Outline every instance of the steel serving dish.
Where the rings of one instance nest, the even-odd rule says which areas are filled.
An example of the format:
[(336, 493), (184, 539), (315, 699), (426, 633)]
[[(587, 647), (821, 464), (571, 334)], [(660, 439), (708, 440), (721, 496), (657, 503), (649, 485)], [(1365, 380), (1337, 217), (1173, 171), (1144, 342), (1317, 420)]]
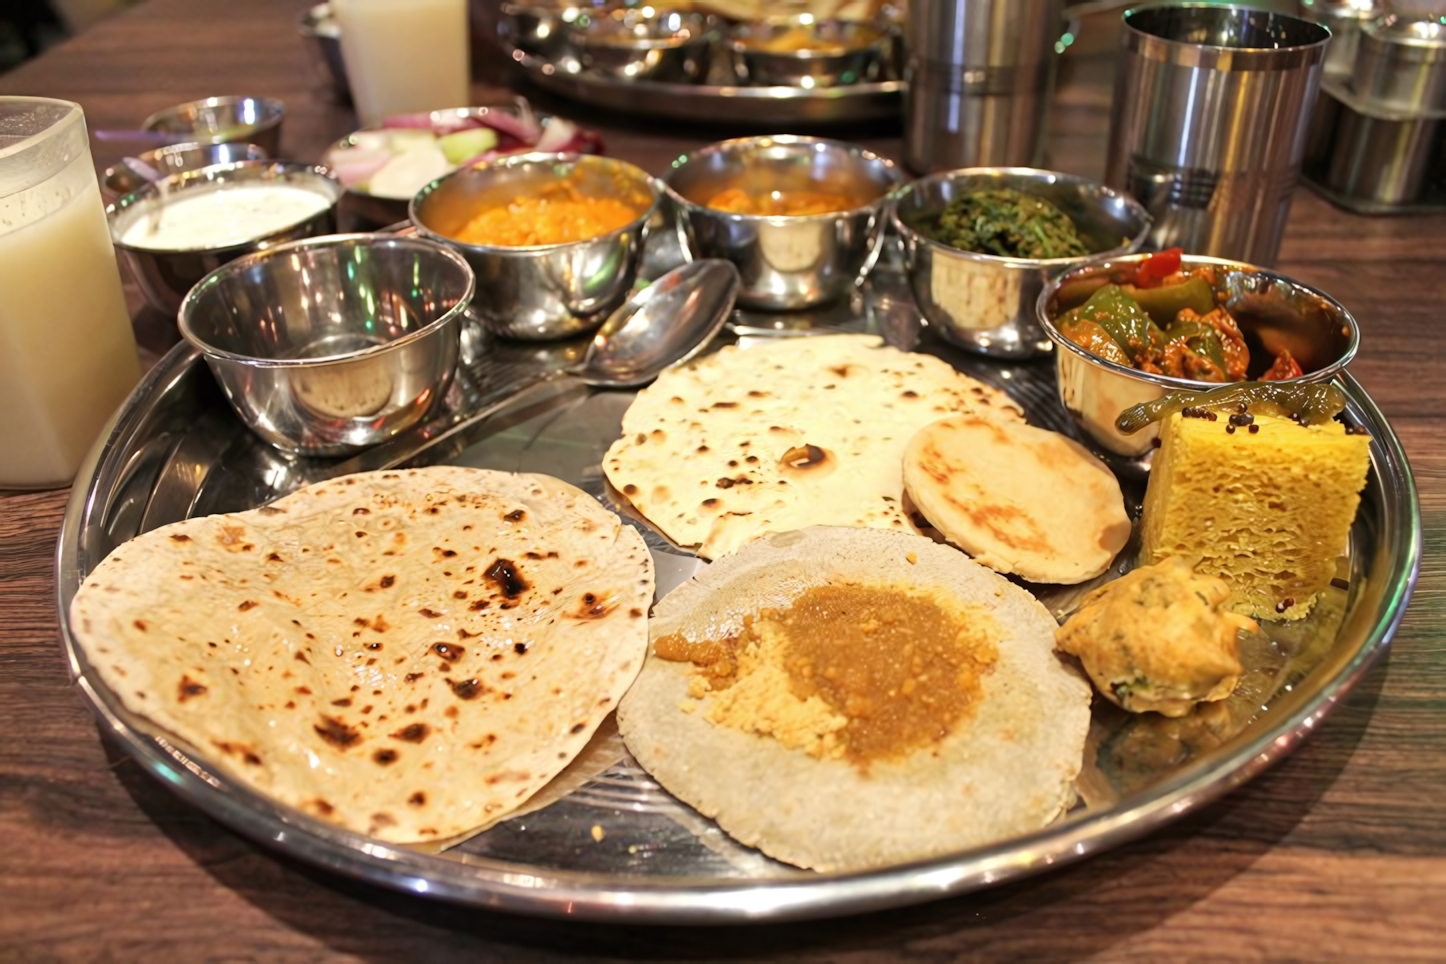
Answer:
[[(1232, 790), (1290, 752), (1363, 676), (1388, 646), (1414, 585), (1421, 552), (1420, 519), (1413, 479), (1397, 438), (1366, 392), (1344, 372), (1337, 377), (1348, 398), (1345, 417), (1371, 434), (1372, 468), (1352, 532), (1346, 590), (1330, 589), (1312, 620), (1273, 629), (1276, 644), (1250, 657), (1256, 683), (1226, 704), (1235, 723), (1194, 748), (1171, 743), (1167, 765), (1122, 756), (1142, 742), (1156, 747), (1181, 722), (1096, 711), (1099, 753), (1087, 763), (1092, 800), (1038, 833), (929, 861), (860, 873), (823, 875), (794, 871), (734, 843), (706, 819), (666, 794), (625, 756), (556, 804), (503, 823), (454, 850), (435, 855), (363, 838), (280, 805), (228, 779), (127, 711), (93, 675), (66, 619), (78, 583), (110, 550), (142, 531), (190, 516), (249, 508), (342, 469), (333, 460), (285, 459), (253, 436), (235, 417), (196, 351), (182, 344), (161, 361), (118, 413), (78, 474), (59, 542), (56, 573), (63, 646), (80, 693), (121, 748), (185, 799), (240, 833), (286, 854), (343, 875), (415, 894), (486, 908), (571, 919), (702, 924), (762, 922), (844, 915), (940, 899), (1048, 870), (1144, 835)], [(598, 466), (633, 395), (559, 380), (512, 399), (512, 405), (462, 435), (444, 435), (413, 464), (440, 462), (503, 470), (548, 472), (581, 487), (613, 507)], [(1071, 433), (1074, 424), (1058, 404), (1050, 365), (1001, 363), (956, 349), (923, 330), (899, 264), (891, 261), (878, 268), (851, 311), (827, 315), (844, 330), (878, 330), (899, 347), (928, 351), (1012, 393), (1036, 424)], [(587, 339), (543, 345), (495, 340), (474, 322), (463, 329), (461, 363), (445, 410), (475, 410), (496, 401), (486, 387), (577, 360)], [(700, 563), (643, 528), (655, 561), (660, 596), (695, 572)], [(1071, 608), (1090, 586), (1050, 588), (1040, 596), (1055, 614)], [(1137, 507), (1140, 486), (1126, 478), (1126, 497)]]
[[(1250, 377), (1260, 377), (1279, 350), (1287, 349), (1305, 371), (1295, 382), (1319, 382), (1336, 377), (1357, 353), (1360, 337), (1359, 325), (1349, 311), (1326, 293), (1274, 271), (1236, 261), (1186, 254), (1181, 261), (1182, 269), (1210, 267), (1228, 275), (1212, 287), (1230, 292), (1224, 306), (1237, 322), (1251, 351)], [(1205, 391), (1219, 385), (1136, 370), (1105, 360), (1064, 337), (1056, 326), (1062, 287), (1094, 281), (1096, 287), (1122, 270), (1131, 272), (1150, 255), (1140, 254), (1087, 263), (1052, 279), (1040, 292), (1036, 303), (1038, 323), (1056, 345), (1056, 379), (1060, 402), (1090, 439), (1109, 452), (1133, 458), (1149, 453), (1158, 434), (1158, 424), (1126, 436), (1115, 427), (1115, 419), (1129, 406), (1156, 400), (1171, 391)]]
[(312, 455), (343, 455), (389, 438), (423, 418), (447, 391), (458, 359), (459, 319), (472, 297), (474, 281), (470, 266), (454, 251), (424, 239), (386, 234), (327, 235), (273, 246), (225, 264), (199, 281), (182, 302), (177, 315), (181, 336), (203, 352), (215, 378), (242, 419), (253, 431), (284, 453)]
[(653, 81), (669, 83), (700, 83), (708, 72), (713, 48), (721, 34), (721, 22), (711, 15), (645, 8), (624, 9), (578, 18), (571, 23), (566, 34), (566, 43), (575, 49), (582, 68), (605, 77), (627, 81)]
[(178, 135), (188, 141), (213, 144), (242, 141), (258, 145), (271, 157), (278, 157), (280, 133), (285, 114), (284, 103), (272, 98), (241, 96), (209, 97), (180, 104), (149, 115), (141, 125), (143, 130)]
[[(411, 202), (409, 215), (419, 234), (457, 250), (476, 272), (475, 310), (492, 330), (503, 336), (525, 340), (552, 340), (595, 330), (631, 291), (642, 259), (647, 226), (660, 203), (661, 192), (653, 178), (630, 163), (594, 155), (529, 153), (510, 156), (450, 173), (424, 188)], [(617, 197), (639, 212), (632, 222), (604, 234), (578, 241), (526, 246), (491, 246), (457, 240), (455, 236), (479, 212), (561, 183), (571, 183), (583, 197)]]
[[(265, 161), (269, 155), (255, 144), (241, 143), (212, 144), (182, 143), (140, 153), (134, 158), (163, 176), (192, 171), (219, 164), (229, 164), (244, 161)], [(103, 172), (101, 180), (102, 191), (108, 201), (130, 194), (147, 186), (151, 181), (146, 172), (123, 162), (108, 168)]]
[(793, 86), (811, 89), (840, 86), (878, 79), (888, 65), (891, 35), (871, 24), (854, 21), (818, 19), (809, 16), (774, 18), (735, 26), (730, 33), (729, 43), (740, 78), (749, 84), (768, 86)]
[[(290, 161), (239, 161), (171, 175), (156, 184), (148, 184), (105, 208), (114, 246), (131, 271), (147, 300), (157, 309), (173, 315), (190, 288), (217, 267), (244, 255), (281, 242), (331, 233), (337, 228), (337, 206), (345, 190), (325, 167)], [(222, 190), (228, 185), (258, 185), (281, 184), (305, 189), (327, 198), (328, 206), (311, 215), (244, 241), (214, 246), (190, 248), (143, 247), (125, 242), (123, 236), (139, 219), (148, 217), (155, 205), (192, 192)]]
[[(982, 354), (1005, 358), (1025, 358), (1050, 351), (1051, 343), (1035, 317), (1036, 301), (1046, 282), (1059, 272), (1094, 259), (1138, 251), (1146, 240), (1152, 222), (1147, 210), (1129, 195), (1079, 176), (1030, 168), (980, 167), (934, 174), (912, 181), (896, 194), (892, 208), (892, 225), (903, 241), (905, 262), (915, 299), (926, 320), (948, 340)], [(977, 189), (1010, 188), (1051, 202), (1071, 218), (1094, 252), (1081, 257), (1046, 259), (1011, 258), (965, 251), (931, 239), (921, 225), (940, 214), (953, 200)]]
[[(836, 300), (856, 285), (874, 261), (882, 244), (889, 194), (904, 178), (894, 163), (858, 146), (823, 138), (781, 135), (731, 139), (706, 146), (675, 160), (663, 179), (682, 246), (695, 258), (726, 258), (738, 267), (742, 283), (737, 299), (741, 305), (780, 310), (796, 310)], [(728, 188), (779, 191), (825, 191), (869, 199), (847, 210), (816, 215), (776, 216), (735, 214), (706, 206), (705, 201)]]
[(547, 59), (515, 49), (512, 56), (529, 80), (538, 87), (579, 102), (631, 114), (694, 123), (746, 124), (756, 129), (761, 127), (790, 128), (799, 124), (834, 124), (897, 119), (900, 110), (904, 85), (899, 79), (888, 79), (822, 88), (794, 86), (748, 86), (721, 72), (719, 57), (702, 83), (673, 83), (617, 79), (581, 70), (579, 62), (565, 58)]

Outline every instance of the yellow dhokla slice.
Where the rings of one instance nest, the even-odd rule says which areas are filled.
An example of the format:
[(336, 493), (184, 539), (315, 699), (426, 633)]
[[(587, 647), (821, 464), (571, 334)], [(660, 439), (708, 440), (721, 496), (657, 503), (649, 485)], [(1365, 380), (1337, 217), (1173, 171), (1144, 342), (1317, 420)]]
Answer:
[(1167, 419), (1153, 464), (1144, 507), (1141, 564), (1152, 564), (1175, 555), (1196, 561), (1196, 572), (1222, 577), (1231, 586), (1230, 609), (1266, 620), (1303, 618), (1335, 575), (1337, 558), (1344, 553), (1369, 466), (1369, 435), (1348, 434), (1340, 422), (1306, 426), (1284, 417), (1257, 415), (1253, 433), (1248, 426), (1231, 426), (1226, 413), (1213, 420), (1176, 414)]

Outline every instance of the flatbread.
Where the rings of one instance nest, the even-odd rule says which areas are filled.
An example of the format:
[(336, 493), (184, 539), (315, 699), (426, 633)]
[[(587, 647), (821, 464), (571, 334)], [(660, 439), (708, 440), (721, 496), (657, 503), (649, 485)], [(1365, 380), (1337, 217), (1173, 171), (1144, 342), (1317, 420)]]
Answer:
[(609, 480), (657, 530), (706, 559), (716, 558), (765, 533), (825, 524), (918, 531), (901, 504), (903, 492), (901, 460), (906, 443), (921, 426), (952, 413), (972, 413), (989, 422), (1022, 421), (1022, 414), (1003, 392), (959, 373), (939, 358), (896, 350), (870, 334), (782, 338), (751, 348), (727, 347), (692, 364), (664, 372), (653, 385), (640, 392), (624, 416), (621, 436), (609, 449), (602, 463)]
[(436, 842), (485, 826), (522, 804), (576, 756), (634, 679), (646, 650), (646, 614), (653, 592), (652, 562), (640, 536), (581, 490), (546, 476), (441, 467), (354, 475), (314, 485), (253, 511), (191, 519), (149, 532), (119, 547), (86, 578), (70, 608), (75, 635), (94, 671), (128, 708), (194, 750), (205, 762), (285, 804), (364, 834), (395, 842)]
[(653, 641), (676, 632), (693, 641), (720, 639), (741, 630), (743, 617), (767, 607), (784, 607), (807, 589), (833, 581), (869, 584), (903, 582), (948, 593), (960, 602), (983, 606), (1002, 628), (996, 664), (986, 677), (975, 714), (937, 745), (891, 762), (875, 762), (866, 773), (843, 759), (820, 759), (768, 737), (711, 723), (705, 704), (686, 711), (693, 664), (660, 659), (651, 649), (641, 674), (618, 708), (619, 728), (631, 753), (668, 791), (714, 820), (732, 837), (779, 860), (822, 871), (858, 870), (953, 853), (1040, 829), (1072, 804), (1090, 718), (1090, 686), (1053, 654), (1056, 622), (1030, 594), (948, 547), (920, 536), (880, 530), (821, 527), (765, 537), (718, 561), (658, 603), (650, 629)]
[(1008, 424), (965, 415), (937, 421), (919, 431), (909, 442), (902, 461), (906, 492), (921, 514), (942, 534), (987, 567), (1038, 582), (1076, 585), (1103, 573), (1130, 538), (1131, 524), (1116, 476), (1082, 445), (1060, 434), (1020, 423)]

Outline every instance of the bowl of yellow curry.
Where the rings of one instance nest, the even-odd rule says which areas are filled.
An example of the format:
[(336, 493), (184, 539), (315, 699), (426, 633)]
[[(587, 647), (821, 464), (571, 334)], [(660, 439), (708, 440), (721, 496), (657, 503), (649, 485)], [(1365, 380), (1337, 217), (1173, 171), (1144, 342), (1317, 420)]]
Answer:
[(779, 135), (733, 139), (713, 144), (675, 160), (665, 176), (665, 186), (682, 246), (694, 258), (723, 258), (737, 265), (743, 283), (736, 300), (742, 305), (772, 310), (794, 310), (826, 303), (846, 295), (864, 276), (878, 256), (889, 193), (904, 180), (896, 164), (856, 145), (822, 138)]
[(455, 248), (473, 268), (477, 281), (473, 307), (492, 331), (506, 337), (533, 341), (562, 338), (595, 329), (624, 300), (634, 284), (642, 255), (646, 224), (658, 205), (661, 194), (653, 179), (638, 167), (615, 159), (588, 155), (532, 153), (512, 156), (460, 169), (428, 185), (410, 202), (410, 217), (420, 235)]

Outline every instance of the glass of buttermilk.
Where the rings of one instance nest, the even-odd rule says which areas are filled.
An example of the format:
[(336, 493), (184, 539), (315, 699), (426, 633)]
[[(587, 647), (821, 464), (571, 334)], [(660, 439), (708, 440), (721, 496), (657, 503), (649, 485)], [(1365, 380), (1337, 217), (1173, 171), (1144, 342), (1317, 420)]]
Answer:
[(0, 97), (0, 308), (0, 488), (51, 488), (68, 484), (107, 421), (140, 378), (138, 355), (80, 106), (66, 101), (29, 97)]
[(470, 74), (467, 0), (332, 0), (331, 7), (339, 26), (346, 73), (361, 126), (378, 127), (387, 116), (466, 106), (470, 103)]

